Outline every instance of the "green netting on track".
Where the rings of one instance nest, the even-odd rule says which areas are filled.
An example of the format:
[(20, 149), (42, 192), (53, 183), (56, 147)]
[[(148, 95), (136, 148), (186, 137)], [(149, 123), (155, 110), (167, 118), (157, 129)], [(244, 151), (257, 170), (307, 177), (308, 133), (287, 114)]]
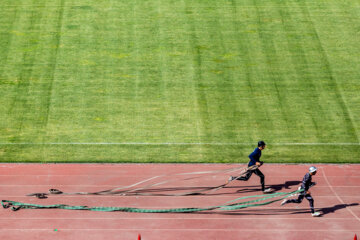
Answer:
[[(226, 211), (231, 211), (251, 207), (267, 205), (277, 201), (279, 201), (292, 195), (302, 192), (303, 189), (291, 192), (282, 192), (265, 195), (256, 195), (238, 198), (234, 200), (228, 202), (223, 205), (206, 207), (202, 208), (181, 208), (159, 209), (149, 209), (126, 207), (100, 207), (78, 206), (73, 206), (62, 204), (47, 205), (43, 205), (24, 203), (14, 201), (6, 200), (2, 200), (2, 205), (5, 209), (11, 207), (12, 210), (27, 209), (55, 209), (78, 210), (85, 210), (107, 212), (112, 212), (116, 211), (127, 212), (150, 213), (179, 213), (207, 211), (213, 210)], [(254, 200), (246, 201), (245, 202), (231, 203), (241, 200), (251, 198), (255, 198)], [(273, 198), (277, 198), (277, 199), (266, 201)]]

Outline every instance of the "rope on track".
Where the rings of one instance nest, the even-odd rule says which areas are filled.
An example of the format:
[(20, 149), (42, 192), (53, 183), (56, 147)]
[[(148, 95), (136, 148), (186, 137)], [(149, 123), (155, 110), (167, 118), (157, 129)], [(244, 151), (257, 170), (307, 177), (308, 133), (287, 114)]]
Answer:
[[(230, 173), (239, 171), (237, 178), (232, 180), (229, 180), (225, 183), (217, 186), (211, 187), (207, 187), (201, 190), (182, 193), (176, 194), (166, 194), (163, 196), (185, 196), (199, 194), (203, 192), (209, 191), (213, 192), (218, 190), (226, 186), (232, 181), (237, 179), (248, 171), (249, 170), (254, 170), (258, 168), (258, 166), (254, 165), (250, 167), (240, 167), (232, 168), (221, 170), (210, 171), (194, 172), (184, 173), (170, 174), (166, 174), (153, 177), (147, 179), (131, 185), (112, 189), (104, 190), (96, 192), (77, 192), (67, 193), (57, 189), (49, 189), (48, 193), (33, 193), (25, 195), (27, 196), (34, 196), (40, 199), (44, 199), (48, 197), (48, 195), (123, 195), (138, 195), (149, 196), (157, 194), (146, 193), (146, 189), (157, 186), (176, 181), (180, 181), (176, 179), (165, 180), (161, 182), (149, 184), (145, 186), (132, 189), (134, 187), (146, 182), (163, 177), (183, 176), (203, 174), (213, 174)], [(194, 177), (190, 177), (182, 180), (189, 180), (203, 177), (201, 176), (196, 176)]]
[[(40, 205), (36, 204), (24, 203), (8, 200), (2, 200), (1, 203), (4, 208), (10, 208), (14, 211), (21, 209), (55, 209), (78, 210), (87, 210), (91, 211), (112, 212), (116, 211), (125, 212), (150, 213), (183, 213), (196, 212), (217, 210), (220, 211), (232, 211), (244, 208), (260, 206), (267, 205), (281, 200), (303, 191), (305, 191), (302, 189), (291, 192), (282, 192), (265, 195), (257, 195), (244, 197), (236, 199), (226, 203), (223, 205), (206, 207), (202, 208), (181, 208), (159, 209), (149, 209), (126, 207), (100, 207), (78, 206), (72, 206), (63, 204), (47, 205)], [(241, 200), (250, 198), (256, 198), (256, 199), (249, 201), (235, 203), (231, 203)], [(278, 199), (269, 200), (273, 198), (277, 198)]]

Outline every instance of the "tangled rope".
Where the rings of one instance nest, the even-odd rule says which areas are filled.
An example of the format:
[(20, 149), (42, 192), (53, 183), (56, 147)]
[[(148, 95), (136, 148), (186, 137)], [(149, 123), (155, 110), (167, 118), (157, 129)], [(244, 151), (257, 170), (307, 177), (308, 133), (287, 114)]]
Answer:
[[(64, 204), (44, 205), (25, 203), (8, 200), (2, 200), (1, 203), (4, 209), (11, 208), (11, 210), (16, 211), (20, 209), (56, 209), (79, 210), (110, 212), (118, 211), (123, 212), (154, 213), (185, 213), (207, 211), (231, 211), (251, 207), (266, 205), (276, 202), (302, 192), (303, 188), (296, 191), (290, 192), (282, 192), (270, 194), (241, 197), (230, 201), (218, 206), (182, 208), (158, 209), (149, 209), (126, 207), (100, 207), (78, 206), (73, 206)], [(161, 177), (194, 175), (201, 174), (214, 174), (238, 172), (238, 177), (229, 179), (226, 183), (213, 187), (207, 187), (201, 190), (177, 194), (168, 194), (165, 196), (183, 196), (197, 194), (207, 191), (215, 191), (224, 187), (230, 183), (230, 182), (239, 178), (250, 170), (254, 170), (258, 168), (258, 166), (245, 167), (247, 168), (240, 167), (221, 170), (201, 172), (181, 173), (172, 175), (168, 174), (153, 177), (128, 186), (111, 189), (95, 192), (80, 192), (66, 193), (56, 189), (50, 189), (48, 193), (34, 193), (26, 195), (28, 196), (35, 196), (41, 199), (46, 198), (50, 195), (153, 195), (150, 193), (145, 193), (149, 188), (178, 180), (173, 180), (173, 179), (147, 185), (143, 187), (133, 188), (141, 184)], [(254, 198), (256, 198), (253, 200), (241, 202), (238, 201)], [(198, 176), (184, 179), (185, 180), (199, 178)]]
[[(2, 203), (3, 208), (10, 208), (15, 211), (22, 209), (55, 209), (78, 210), (100, 211), (103, 212), (113, 212), (117, 211), (124, 212), (151, 213), (184, 213), (219, 210), (220, 211), (232, 211), (244, 208), (260, 206), (267, 205), (271, 203), (279, 201), (286, 198), (304, 191), (303, 189), (301, 189), (291, 192), (282, 192), (265, 195), (260, 195), (250, 196), (238, 198), (228, 202), (223, 205), (206, 207), (202, 208), (181, 208), (159, 209), (149, 209), (126, 207), (100, 207), (78, 206), (72, 206), (63, 204), (47, 205), (40, 205), (36, 204), (24, 203), (14, 201), (6, 200), (2, 200), (1, 205)], [(254, 200), (242, 202), (237, 202), (240, 200), (248, 199), (251, 198), (257, 198)], [(265, 201), (276, 197), (280, 197), (269, 201)]]
[[(254, 170), (258, 168), (255, 164), (254, 166), (243, 168), (245, 167), (239, 167), (222, 170), (211, 171), (195, 172), (186, 173), (168, 174), (161, 175), (150, 178), (128, 186), (121, 187), (95, 192), (77, 192), (67, 193), (57, 189), (49, 189), (47, 193), (33, 193), (25, 195), (27, 196), (34, 196), (40, 199), (44, 199), (51, 195), (119, 195), (123, 196), (128, 195), (136, 195), (151, 196), (156, 194), (146, 192), (149, 188), (162, 185), (166, 183), (180, 181), (176, 179), (172, 179), (146, 185), (146, 186), (134, 188), (139, 185), (162, 177), (167, 177), (172, 178), (175, 176), (187, 176), (203, 174), (211, 174), (232, 173), (237, 172), (238, 177), (234, 179), (228, 181), (223, 184), (217, 186), (211, 187), (206, 187), (200, 190), (181, 193), (167, 194), (163, 194), (163, 196), (185, 196), (198, 194), (209, 191), (213, 192), (225, 187), (227, 185), (232, 181), (237, 179), (244, 175), (249, 170)], [(203, 177), (204, 176), (196, 176), (194, 177), (189, 177), (182, 180), (190, 180)]]

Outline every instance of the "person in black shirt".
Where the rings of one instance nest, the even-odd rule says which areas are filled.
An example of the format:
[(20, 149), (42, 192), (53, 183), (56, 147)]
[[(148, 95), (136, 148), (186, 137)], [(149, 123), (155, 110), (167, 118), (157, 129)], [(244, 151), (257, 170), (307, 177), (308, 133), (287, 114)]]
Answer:
[(248, 164), (248, 167), (257, 166), (257, 168), (253, 170), (248, 170), (243, 176), (239, 177), (230, 176), (229, 181), (236, 180), (245, 181), (249, 180), (251, 176), (253, 173), (260, 177), (260, 181), (263, 193), (269, 193), (273, 191), (271, 188), (265, 189), (265, 177), (263, 173), (259, 170), (259, 168), (263, 163), (260, 159), (261, 155), (261, 151), (265, 149), (266, 145), (264, 141), (259, 141), (258, 143), (258, 147), (248, 156), (250, 160)]
[(305, 197), (309, 202), (312, 216), (315, 217), (316, 217), (320, 216), (320, 212), (315, 212), (314, 207), (314, 201), (309, 190), (309, 188), (315, 185), (317, 183), (313, 182), (312, 181), (312, 176), (316, 175), (317, 171), (317, 168), (315, 167), (310, 167), (308, 173), (306, 173), (302, 181), (302, 183), (300, 189), (304, 189), (303, 190), (299, 195), (297, 199), (286, 199), (280, 204), (283, 205), (289, 203), (298, 203), (298, 204), (302, 202)]

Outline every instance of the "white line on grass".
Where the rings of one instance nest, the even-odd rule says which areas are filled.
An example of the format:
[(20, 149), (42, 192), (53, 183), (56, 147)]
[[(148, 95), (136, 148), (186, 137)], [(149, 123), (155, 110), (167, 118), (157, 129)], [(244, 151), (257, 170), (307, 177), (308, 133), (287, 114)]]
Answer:
[[(178, 142), (165, 142), (161, 143), (141, 142), (67, 142), (69, 143), (63, 142), (34, 143), (30, 142), (21, 142), (19, 143), (0, 143), (0, 145), (254, 145), (254, 143), (230, 143), (216, 142), (208, 143), (196, 142), (192, 143)], [(323, 145), (328, 146), (347, 145), (352, 146), (360, 146), (360, 143), (351, 142), (327, 143), (314, 142), (310, 143), (296, 143), (287, 142), (283, 143), (268, 143), (268, 145), (302, 145), (306, 146), (310, 145), (321, 146)]]

